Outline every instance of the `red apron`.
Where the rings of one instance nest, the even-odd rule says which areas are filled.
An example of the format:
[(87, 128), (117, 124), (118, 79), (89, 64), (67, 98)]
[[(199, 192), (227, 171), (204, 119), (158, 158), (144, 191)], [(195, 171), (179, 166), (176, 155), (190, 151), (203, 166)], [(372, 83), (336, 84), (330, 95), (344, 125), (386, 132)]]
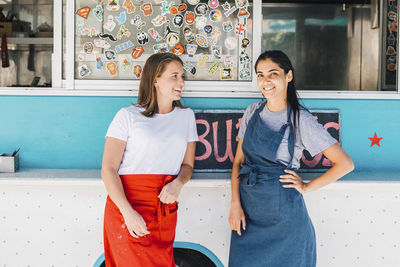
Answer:
[(107, 199), (104, 218), (104, 235), (105, 263), (107, 267), (122, 267), (126, 266), (149, 267), (175, 267), (173, 255), (173, 244), (175, 236), (175, 231), (177, 219), (177, 210), (178, 206), (177, 202), (170, 204), (165, 204), (160, 201), (158, 196), (163, 186), (173, 180), (176, 176), (166, 175), (146, 175), (120, 175), (125, 194), (132, 207), (142, 216), (146, 223), (147, 228), (150, 234), (143, 237), (135, 238), (131, 236), (126, 227), (123, 217), (118, 208), (108, 196)]

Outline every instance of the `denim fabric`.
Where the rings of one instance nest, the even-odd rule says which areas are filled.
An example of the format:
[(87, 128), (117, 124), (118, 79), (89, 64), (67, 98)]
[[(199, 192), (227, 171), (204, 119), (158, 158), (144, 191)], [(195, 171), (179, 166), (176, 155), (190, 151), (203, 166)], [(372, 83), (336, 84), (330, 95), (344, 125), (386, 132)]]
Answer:
[(232, 230), (229, 263), (230, 267), (316, 267), (316, 249), (314, 228), (308, 214), (302, 195), (295, 189), (283, 188), (278, 176), (284, 174), (284, 169), (290, 169), (292, 163), (286, 166), (276, 161), (276, 153), (284, 135), (286, 128), (289, 127), (288, 150), (293, 158), (294, 144), (293, 126), (290, 119), (291, 110), (288, 110), (287, 123), (277, 132), (270, 129), (262, 121), (259, 115), (260, 111), (265, 107), (265, 102), (255, 112), (249, 122), (245, 134), (242, 148), (246, 161), (242, 166), (239, 176), (240, 180), (240, 192), (241, 202), (246, 218), (246, 229), (240, 237), (236, 232)]

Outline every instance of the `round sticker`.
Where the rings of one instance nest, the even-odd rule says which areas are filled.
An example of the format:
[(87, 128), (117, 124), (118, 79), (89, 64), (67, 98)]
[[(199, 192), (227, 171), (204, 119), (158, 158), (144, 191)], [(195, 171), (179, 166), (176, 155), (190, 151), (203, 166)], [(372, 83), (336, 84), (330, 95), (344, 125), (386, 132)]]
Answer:
[(210, 19), (215, 22), (219, 21), (221, 19), (222, 15), (220, 11), (218, 10), (212, 10), (210, 13)]
[(199, 0), (188, 0), (188, 3), (192, 5), (196, 5), (201, 1)]

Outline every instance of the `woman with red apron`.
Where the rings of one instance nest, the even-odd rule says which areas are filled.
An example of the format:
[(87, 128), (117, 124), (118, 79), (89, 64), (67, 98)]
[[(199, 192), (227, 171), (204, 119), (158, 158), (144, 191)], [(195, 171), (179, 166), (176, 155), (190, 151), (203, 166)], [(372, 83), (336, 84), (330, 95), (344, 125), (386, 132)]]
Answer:
[[(245, 112), (238, 136), (239, 140), (231, 176), (232, 196), (229, 222), (232, 230), (229, 263), (230, 267), (267, 267), (316, 267), (316, 244), (314, 229), (305, 205), (302, 194), (315, 190), (338, 179), (353, 169), (353, 162), (337, 143), (315, 119), (308, 111), (299, 105), (295, 88), (293, 67), (287, 56), (282, 51), (265, 51), (258, 59), (255, 65), (258, 87), (267, 100), (252, 104)], [(298, 167), (303, 148), (314, 155), (321, 152), (334, 163), (333, 167), (318, 178), (306, 184), (295, 171)]]
[(105, 263), (107, 267), (139, 266), (148, 267), (175, 267), (173, 255), (173, 244), (174, 240), (178, 206), (177, 199), (184, 184), (190, 179), (193, 170), (195, 150), (195, 143), (198, 139), (194, 114), (191, 109), (183, 107), (180, 102), (181, 94), (184, 84), (184, 76), (183, 63), (179, 57), (170, 53), (154, 54), (147, 60), (143, 70), (139, 89), (138, 104), (122, 109), (118, 112), (111, 123), (107, 132), (102, 167), (102, 177), (108, 193), (104, 217), (104, 237)]

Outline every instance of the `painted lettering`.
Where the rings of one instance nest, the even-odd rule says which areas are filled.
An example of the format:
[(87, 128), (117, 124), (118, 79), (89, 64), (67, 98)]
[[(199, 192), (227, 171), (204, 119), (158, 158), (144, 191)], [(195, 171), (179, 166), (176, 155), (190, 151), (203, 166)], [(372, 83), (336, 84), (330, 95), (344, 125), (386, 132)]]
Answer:
[(226, 123), (226, 148), (225, 153), (223, 157), (219, 156), (218, 151), (218, 122), (214, 122), (212, 123), (213, 127), (214, 150), (214, 154), (217, 161), (220, 162), (224, 162), (229, 156), (230, 161), (233, 162), (234, 157), (232, 151), (232, 120), (227, 120)]
[(205, 125), (206, 131), (201, 135), (199, 135), (199, 142), (203, 144), (204, 145), (206, 150), (204, 154), (200, 156), (195, 157), (195, 160), (204, 160), (208, 158), (211, 154), (212, 152), (212, 148), (210, 143), (205, 139), (209, 132), (210, 128), (209, 123), (205, 120), (196, 120), (196, 124), (201, 124)]

